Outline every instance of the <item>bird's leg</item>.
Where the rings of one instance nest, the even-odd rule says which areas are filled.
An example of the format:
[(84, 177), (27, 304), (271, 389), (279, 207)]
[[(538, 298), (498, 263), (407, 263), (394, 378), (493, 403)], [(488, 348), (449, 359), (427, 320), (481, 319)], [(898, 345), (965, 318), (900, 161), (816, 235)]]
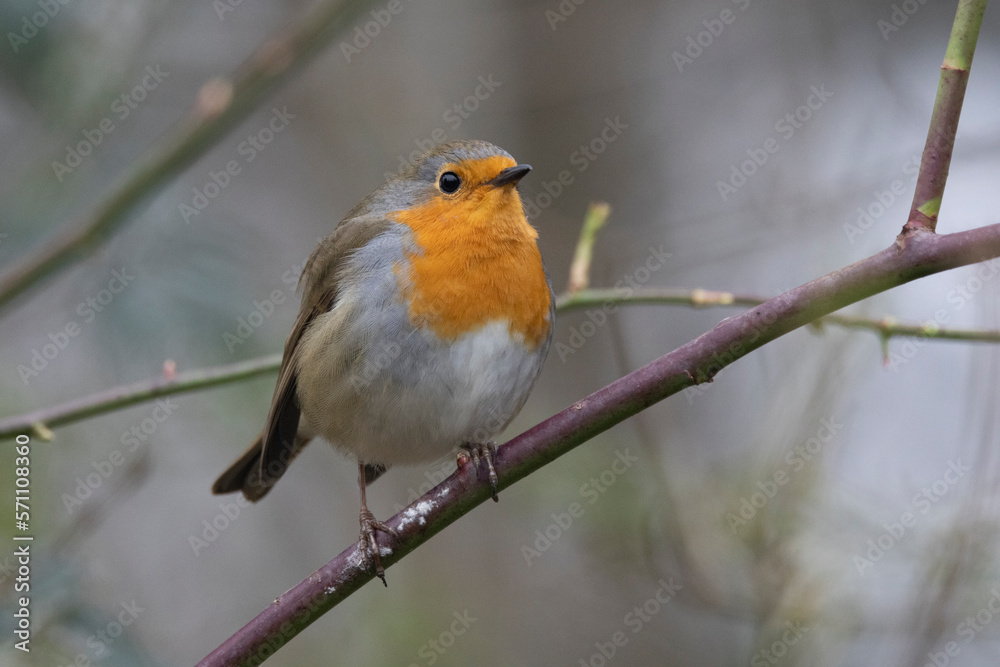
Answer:
[(365, 464), (359, 462), (360, 512), (360, 526), (361, 530), (359, 544), (359, 549), (366, 560), (374, 565), (376, 576), (382, 580), (383, 584), (387, 586), (382, 565), (380, 559), (380, 549), (375, 535), (375, 531), (381, 531), (396, 539), (399, 535), (386, 524), (377, 520), (367, 506), (366, 499)]
[(461, 447), (467, 451), (476, 469), (478, 480), (479, 476), (480, 460), (484, 458), (488, 469), (488, 476), (492, 489), (492, 497), (495, 502), (498, 502), (498, 476), (495, 467), (495, 458), (497, 449), (497, 445), (495, 441), (489, 441), (485, 443), (465, 443)]

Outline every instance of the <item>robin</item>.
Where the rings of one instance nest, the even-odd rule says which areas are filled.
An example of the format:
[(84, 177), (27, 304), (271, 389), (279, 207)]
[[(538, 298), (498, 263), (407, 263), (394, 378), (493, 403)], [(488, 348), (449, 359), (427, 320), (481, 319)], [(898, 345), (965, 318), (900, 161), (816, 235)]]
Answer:
[(366, 506), (366, 487), (391, 466), (428, 462), (461, 448), (467, 450), (478, 474), (483, 461), (497, 501), (496, 444), (491, 440), (519, 413), (539, 373), (550, 345), (555, 303), (537, 244), (537, 232), (527, 221), (516, 186), (532, 167), (519, 164), (505, 151), (485, 141), (456, 141), (436, 147), (360, 202), (314, 250), (300, 278), (302, 305), (286, 344), (275, 392), (263, 431), (253, 444), (213, 485), (215, 495), (239, 491), (255, 502), (267, 493), (306, 444), (318, 435), (359, 463), (361, 552), (385, 583), (375, 531), (396, 535), (373, 515)]

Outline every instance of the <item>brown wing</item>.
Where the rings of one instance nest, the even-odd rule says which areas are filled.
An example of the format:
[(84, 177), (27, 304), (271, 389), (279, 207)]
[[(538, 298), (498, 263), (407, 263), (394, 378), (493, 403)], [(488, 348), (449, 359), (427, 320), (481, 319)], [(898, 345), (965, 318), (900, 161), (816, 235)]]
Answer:
[(362, 217), (344, 220), (332, 234), (321, 241), (306, 264), (300, 279), (303, 296), (299, 314), (286, 342), (277, 384), (263, 432), (243, 456), (220, 477), (213, 487), (213, 493), (225, 493), (242, 490), (248, 499), (256, 500), (263, 496), (284, 473), (290, 463), (309, 441), (297, 436), (301, 413), (297, 393), (297, 359), (301, 339), (311, 322), (318, 316), (330, 310), (335, 304), (344, 260), (354, 251), (388, 229), (394, 224), (381, 218)]
[(286, 343), (282, 365), (266, 423), (261, 436), (261, 447), (258, 471), (258, 484), (268, 490), (282, 476), (290, 463), (306, 443), (296, 444), (296, 435), (299, 427), (300, 413), (297, 394), (296, 358), (299, 341), (306, 328), (313, 319), (328, 309), (315, 303), (310, 309), (302, 308)]
[(296, 393), (295, 357), (298, 343), (305, 329), (313, 318), (322, 311), (315, 307), (305, 309), (305, 300), (286, 343), (278, 380), (264, 429), (248, 450), (217, 479), (212, 488), (214, 495), (242, 491), (248, 500), (255, 501), (263, 497), (284, 473), (287, 467), (309, 440), (297, 437), (300, 414)]

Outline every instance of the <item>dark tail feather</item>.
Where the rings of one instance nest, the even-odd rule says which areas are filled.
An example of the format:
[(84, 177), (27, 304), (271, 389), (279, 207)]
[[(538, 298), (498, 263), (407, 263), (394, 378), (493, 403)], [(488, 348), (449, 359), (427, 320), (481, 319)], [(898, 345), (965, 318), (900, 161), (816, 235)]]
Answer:
[(263, 479), (261, 475), (263, 445), (261, 433), (245, 453), (221, 475), (212, 486), (212, 492), (219, 495), (241, 491), (249, 501), (256, 502), (266, 495), (285, 471), (288, 465), (310, 440), (295, 436), (292, 447), (284, 450), (288, 459), (284, 461), (275, 460), (265, 469)]
[(256, 501), (266, 494), (270, 487), (263, 488), (258, 484), (249, 486), (248, 481), (252, 478), (259, 478), (259, 470), (262, 447), (262, 440), (259, 435), (252, 444), (215, 482), (212, 487), (212, 493), (219, 495), (243, 491), (248, 500)]
[[(247, 500), (256, 502), (266, 495), (284, 472), (287, 466), (310, 441), (297, 436), (289, 453), (288, 460), (284, 462), (276, 460), (266, 468), (263, 480), (261, 477), (262, 433), (253, 443), (215, 482), (212, 487), (212, 494), (220, 495), (242, 491)], [(365, 477), (366, 485), (373, 482), (386, 472), (387, 466), (379, 464), (365, 464)]]

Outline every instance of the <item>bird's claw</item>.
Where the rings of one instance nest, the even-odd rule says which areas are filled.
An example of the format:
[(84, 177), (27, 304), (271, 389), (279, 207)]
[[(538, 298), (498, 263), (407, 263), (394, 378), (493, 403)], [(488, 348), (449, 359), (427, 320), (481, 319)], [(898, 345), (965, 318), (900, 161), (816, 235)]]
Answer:
[(492, 498), (494, 502), (498, 502), (498, 477), (495, 466), (495, 459), (497, 448), (496, 442), (492, 441), (484, 443), (468, 443), (462, 446), (468, 452), (477, 473), (477, 479), (479, 479), (480, 463), (483, 458), (487, 464), (488, 472), (488, 476), (492, 491)]
[(394, 539), (399, 539), (396, 531), (383, 522), (377, 520), (371, 512), (365, 508), (360, 513), (360, 525), (361, 529), (359, 543), (359, 549), (367, 564), (374, 565), (376, 576), (387, 586), (380, 558), (380, 549), (375, 535), (376, 531), (385, 533)]

